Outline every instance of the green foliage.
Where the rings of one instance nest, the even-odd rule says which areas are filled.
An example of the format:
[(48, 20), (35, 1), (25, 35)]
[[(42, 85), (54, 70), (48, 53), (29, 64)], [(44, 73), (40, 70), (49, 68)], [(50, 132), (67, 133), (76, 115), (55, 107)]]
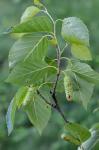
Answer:
[[(41, 134), (44, 129), (46, 126), (49, 120), (51, 113), (51, 107), (44, 102), (40, 96), (39, 96), (35, 93), (32, 97), (32, 101), (26, 106), (25, 110), (30, 120), (35, 127), (36, 127), (40, 134)], [(49, 99), (48, 93), (47, 95), (46, 93), (46, 98)]]
[(87, 110), (88, 105), (93, 93), (94, 88), (94, 84), (91, 83), (81, 78), (75, 74), (74, 73), (75, 80), (77, 84), (77, 86), (75, 90), (74, 91), (74, 96), (73, 94), (74, 100), (79, 101), (83, 104), (84, 108)]
[(32, 61), (32, 58), (30, 62), (30, 60), (28, 60), (23, 63), (16, 66), (12, 71), (9, 76), (7, 80), (7, 82), (13, 83), (19, 85), (28, 85), (32, 84), (35, 85), (39, 85), (43, 82), (44, 78), (46, 78), (47, 75), (49, 75), (49, 73), (55, 73), (56, 71), (54, 67), (48, 65), (44, 62), (38, 61)]
[(34, 0), (34, 4), (40, 7), (44, 6), (43, 5), (40, 1), (41, 0)]
[(71, 49), (71, 51), (73, 55), (74, 56), (79, 59), (82, 60), (92, 60), (92, 57), (90, 51), (88, 47), (82, 45), (72, 44)]
[(79, 18), (75, 17), (68, 17), (70, 18), (66, 18), (63, 20), (62, 29), (62, 34), (63, 38), (67, 41), (65, 42), (70, 42), (72, 45), (72, 43), (81, 44), (87, 46), (89, 46), (89, 34), (88, 30), (86, 26)]
[[(81, 145), (81, 148), (82, 146), (84, 150), (90, 150), (88, 149), (92, 150), (99, 141), (99, 123), (97, 123), (96, 126), (94, 125), (95, 126), (90, 129), (91, 135), (91, 137)], [(79, 146), (78, 150), (82, 150), (81, 149)]]
[(39, 16), (34, 16), (33, 19), (31, 19), (25, 22), (19, 24), (13, 27), (10, 32), (13, 33), (25, 33), (40, 32), (51, 33), (53, 30), (52, 22), (51, 21), (47, 16), (43, 15)]
[(73, 66), (72, 64), (71, 69), (71, 70), (79, 76), (84, 79), (91, 83), (98, 85), (99, 85), (99, 73), (95, 72), (88, 64), (79, 62), (80, 61), (74, 61), (76, 60), (72, 61)]
[(90, 60), (92, 59), (90, 51), (88, 47), (89, 45), (89, 32), (86, 26), (79, 18), (75, 17), (68, 17), (70, 18), (66, 18), (63, 20), (62, 27), (62, 36), (65, 40), (65, 41), (70, 43), (71, 45), (71, 49), (73, 56), (74, 56), (79, 59), (84, 60)]
[(83, 127), (76, 123), (69, 123), (64, 127), (66, 128), (67, 136), (63, 136), (64, 140), (68, 141), (77, 145), (79, 145), (85, 141), (90, 138), (91, 134), (87, 128)]
[[(27, 115), (31, 122), (39, 132), (41, 134), (47, 124), (51, 114), (51, 106), (56, 109), (54, 104), (53, 97), (51, 97), (49, 102), (48, 94), (53, 92), (53, 88), (57, 77), (57, 74), (60, 73), (60, 77), (57, 82), (62, 85), (56, 86), (54, 96), (58, 95), (58, 97), (62, 103), (63, 107), (67, 107), (65, 110), (70, 118), (69, 113), (74, 113), (75, 109), (71, 107), (75, 105), (75, 103), (65, 104), (60, 99), (64, 99), (62, 92), (62, 98), (61, 97), (58, 92), (64, 91), (68, 94), (68, 89), (73, 100), (77, 102), (81, 101), (86, 110), (89, 105), (89, 102), (92, 96), (94, 88), (94, 85), (99, 85), (99, 74), (92, 69), (88, 64), (81, 62), (77, 59), (84, 60), (92, 60), (92, 56), (89, 49), (89, 34), (88, 30), (86, 26), (79, 18), (75, 17), (71, 17), (67, 18), (62, 21), (62, 35), (64, 39), (64, 43), (71, 46), (71, 53), (73, 54), (68, 57), (68, 51), (65, 56), (64, 52), (68, 49), (62, 47), (64, 47), (60, 33), (58, 32), (60, 40), (60, 44), (58, 41), (58, 38), (56, 34), (56, 23), (49, 13), (48, 13), (43, 4), (39, 1), (33, 1), (36, 6), (32, 6), (32, 5), (25, 10), (21, 18), (21, 23), (12, 27), (8, 32), (14, 37), (13, 33), (17, 33), (19, 39), (12, 47), (9, 53), (9, 63), (10, 73), (8, 77), (7, 81), (13, 84), (17, 84), (20, 88), (18, 92), (12, 100), (8, 109), (7, 118), (7, 123), (9, 135), (12, 132), (15, 118), (15, 113), (17, 109), (26, 110)], [(77, 124), (67, 123), (67, 127), (66, 130), (70, 132), (69, 135), (65, 135), (63, 138), (67, 141), (73, 143), (78, 146), (87, 140), (90, 140), (90, 132), (86, 129)], [(63, 54), (65, 58), (59, 58), (59, 56), (56, 57), (56, 53), (54, 58), (49, 58), (49, 52), (54, 53), (58, 49), (62, 50)], [(68, 72), (68, 77), (72, 82), (72, 93), (70, 88), (65, 88), (68, 82), (64, 75), (64, 72)], [(57, 142), (49, 149), (64, 149), (66, 145), (63, 147), (64, 143), (60, 144)], [(20, 135), (19, 141), (29, 134), (25, 130), (19, 130), (19, 132), (24, 132), (23, 136)], [(50, 92), (46, 91), (43, 88), (47, 83)], [(41, 93), (44, 97), (38, 95), (36, 90), (40, 90), (41, 89)], [(62, 63), (56, 67), (56, 59)], [(50, 63), (44, 58), (47, 58), (52, 61)], [(73, 120), (78, 121), (77, 117), (73, 117)], [(64, 88), (62, 83), (65, 78)], [(77, 109), (79, 113), (83, 109)], [(59, 119), (58, 123), (63, 121)], [(96, 142), (93, 140), (92, 145)], [(71, 59), (75, 56), (75, 60)], [(48, 100), (48, 104), (44, 99)], [(89, 120), (90, 124), (93, 123)], [(84, 120), (83, 116), (81, 120)], [(33, 132), (35, 139), (36, 137)], [(15, 140), (19, 139), (17, 137)], [(48, 1), (45, 3), (49, 3)], [(69, 63), (69, 65), (65, 64)], [(16, 122), (18, 121), (16, 118)], [(59, 130), (59, 126), (57, 129)], [(54, 0), (53, 5), (54, 6)], [(74, 107), (77, 108), (77, 106)], [(47, 147), (44, 148), (47, 149)]]
[(87, 128), (83, 127), (76, 123), (70, 123), (65, 126), (65, 127), (68, 132), (75, 138), (79, 140), (81, 143), (87, 140), (91, 135)]
[[(31, 59), (34, 59), (32, 58), (33, 57), (38, 60), (40, 60), (38, 59), (43, 60), (46, 55), (49, 43), (48, 38), (47, 40), (47, 36), (38, 35), (28, 34), (30, 35), (25, 35), (16, 42), (15, 43), (11, 49), (9, 53), (9, 67), (12, 68), (18, 63), (24, 61), (24, 62), (29, 59), (30, 59), (29, 57), (31, 57)], [(32, 56), (30, 55), (34, 55)], [(35, 55), (35, 57), (34, 56)]]
[(40, 12), (40, 9), (34, 6), (29, 6), (25, 11), (22, 16), (21, 19), (21, 23), (29, 20), (34, 16)]
[(23, 100), (26, 94), (27, 90), (27, 88), (25, 87), (21, 87), (23, 88), (20, 88), (18, 92), (17, 92), (15, 96), (12, 100), (9, 106), (6, 118), (7, 123), (8, 133), (9, 134), (12, 132), (15, 118), (15, 114), (18, 106), (19, 107), (23, 102)]
[[(48, 41), (46, 37), (42, 37), (37, 44), (35, 41), (35, 44), (33, 48), (29, 51), (28, 50), (28, 46), (27, 49), (25, 49), (26, 53), (25, 55), (24, 51), (22, 51), (22, 55), (19, 56), (19, 55), (17, 52), (18, 56), (17, 55), (13, 58), (14, 54), (12, 57), (13, 60), (14, 58), (14, 63), (13, 62), (12, 60), (11, 64), (14, 64), (15, 62), (15, 61), (19, 61), (19, 59), (23, 60), (23, 61), (20, 65), (20, 62), (12, 71), (7, 80), (9, 82), (10, 82), (21, 85), (21, 84), (25, 85), (34, 84), (39, 84), (44, 81), (43, 80), (49, 73), (50, 72), (55, 73), (53, 72), (57, 72), (56, 71), (55, 67), (51, 66), (48, 65), (44, 60), (45, 54), (46, 56), (46, 52), (48, 45)], [(23, 44), (22, 47), (19, 42), (20, 47), (22, 48)], [(22, 43), (24, 43), (23, 40)], [(28, 44), (29, 48), (30, 46)], [(17, 51), (17, 49), (14, 50)], [(16, 56), (16, 60), (15, 58)], [(19, 49), (18, 50), (19, 52)], [(14, 52), (13, 53), (15, 54)]]
[(69, 142), (78, 146), (82, 143), (78, 140), (80, 139), (74, 138), (74, 137), (70, 135), (63, 134), (62, 133), (61, 138), (67, 142)]

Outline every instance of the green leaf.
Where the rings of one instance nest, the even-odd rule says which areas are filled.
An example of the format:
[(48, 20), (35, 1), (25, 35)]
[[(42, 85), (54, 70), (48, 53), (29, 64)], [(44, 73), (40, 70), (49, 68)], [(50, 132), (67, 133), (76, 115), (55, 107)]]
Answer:
[(23, 14), (21, 18), (21, 23), (29, 20), (38, 13), (40, 12), (40, 9), (34, 6), (30, 6), (27, 8), (26, 9)]
[(30, 59), (30, 62), (28, 61), (25, 62), (16, 66), (12, 71), (9, 76), (7, 80), (7, 82), (13, 83), (19, 85), (31, 85), (29, 84), (39, 85), (43, 82), (45, 77), (46, 77), (47, 74), (51, 73), (53, 73), (51, 74), (56, 73), (56, 69), (52, 66), (47, 65), (45, 62), (37, 61), (33, 60), (31, 61)]
[(49, 33), (53, 32), (53, 24), (49, 17), (47, 16), (34, 16), (32, 19), (17, 25), (13, 27), (11, 31), (9, 32), (14, 33), (25, 33), (38, 32), (42, 32)]
[(68, 17), (70, 18), (66, 18), (63, 20), (62, 29), (62, 35), (63, 37), (66, 41), (67, 42), (78, 44), (85, 45), (85, 46), (89, 46), (89, 34), (88, 30), (86, 26), (79, 18), (75, 17)]
[(40, 7), (44, 6), (43, 5), (40, 1), (41, 0), (34, 0), (34, 4)]
[(80, 145), (81, 143), (79, 140), (70, 135), (63, 134), (62, 133), (61, 138), (68, 142), (72, 143), (76, 145)]
[(56, 73), (56, 68), (52, 66), (47, 65), (47, 63), (45, 63), (44, 58), (47, 51), (46, 46), (44, 46), (48, 43), (46, 43), (46, 39), (43, 39), (38, 45), (35, 50), (30, 51), (30, 52), (26, 57), (25, 61), (24, 61), (21, 63), (17, 65), (16, 66), (11, 72), (7, 80), (7, 82), (9, 82), (20, 85), (27, 85), (31, 84), (35, 85), (34, 84), (38, 85), (42, 83), (40, 82), (44, 82), (44, 78), (48, 75), (51, 74)]
[(43, 59), (45, 56), (46, 55), (49, 43), (46, 36), (44, 36), (36, 34), (37, 35), (33, 34), (27, 34), (29, 35), (25, 35), (22, 37), (16, 42), (15, 43), (12, 47), (9, 53), (9, 67), (12, 68), (18, 63), (21, 62), (25, 61), (28, 57), (30, 57), (31, 54), (35, 52), (33, 51), (38, 51), (39, 49), (39, 59)]
[(74, 100), (79, 101), (81, 101), (85, 109), (87, 110), (87, 107), (92, 96), (94, 88), (94, 84), (90, 83), (87, 81), (79, 77), (75, 74), (74, 75), (76, 82), (77, 90), (74, 90), (73, 96)]
[(20, 102), (21, 104), (25, 96), (27, 89), (27, 87), (23, 87), (19, 89), (15, 96), (12, 100), (10, 104), (7, 112), (6, 119), (8, 131), (8, 135), (10, 135), (13, 129), (15, 116), (15, 111), (16, 113), (17, 108), (20, 104)]
[(96, 128), (92, 129), (94, 128), (90, 129), (91, 135), (91, 136), (88, 140), (83, 143), (82, 144), (78, 149), (79, 150), (83, 150), (81, 148), (82, 146), (84, 150), (90, 150), (88, 149), (92, 150), (95, 146), (98, 142), (99, 144), (99, 123), (97, 124), (98, 128), (97, 130), (97, 128), (95, 129)]
[(76, 139), (78, 139), (81, 143), (87, 140), (91, 135), (91, 134), (87, 128), (83, 127), (76, 123), (68, 123), (65, 127), (66, 131), (72, 136)]
[(71, 71), (72, 71), (80, 77), (86, 80), (91, 83), (98, 85), (99, 85), (99, 73), (95, 72), (88, 64), (79, 62), (79, 61), (72, 60), (72, 65), (70, 67)]
[[(35, 94), (32, 99), (31, 103), (30, 103), (26, 106), (25, 110), (31, 122), (36, 128), (39, 132), (41, 134), (44, 129), (46, 126), (50, 118), (51, 112), (51, 107), (45, 103), (43, 99), (37, 95)], [(49, 100), (48, 95), (45, 95), (44, 93), (44, 97)]]
[(72, 51), (73, 56), (81, 60), (92, 60), (92, 58), (89, 48), (85, 46), (76, 44), (72, 44), (71, 49), (71, 53)]
[(10, 135), (13, 129), (14, 122), (16, 109), (17, 107), (17, 102), (15, 98), (11, 101), (11, 102), (8, 108), (7, 115), (6, 114), (6, 119), (8, 131), (8, 135)]
[(26, 90), (25, 91), (21, 91), (21, 95), (25, 96), (23, 97), (22, 98), (19, 102), (18, 104), (18, 108), (20, 108), (22, 106), (24, 106), (28, 104), (32, 99), (34, 92), (34, 87), (30, 86), (30, 87), (24, 87), (23, 90), (25, 88)]

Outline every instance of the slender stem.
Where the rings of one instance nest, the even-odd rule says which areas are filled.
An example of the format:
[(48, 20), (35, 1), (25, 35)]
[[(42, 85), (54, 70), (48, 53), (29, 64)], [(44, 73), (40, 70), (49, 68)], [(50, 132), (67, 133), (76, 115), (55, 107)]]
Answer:
[(65, 122), (65, 123), (69, 123), (69, 122), (64, 115), (64, 114), (60, 108), (58, 104), (56, 108), (57, 110), (60, 114)]
[[(59, 80), (60, 72), (60, 62), (61, 58), (60, 60), (61, 56), (61, 53), (60, 48), (58, 44), (58, 41), (56, 46), (57, 56), (57, 63), (58, 69), (56, 79), (54, 84), (53, 87), (52, 95), (55, 95), (58, 81)], [(52, 17), (49, 13), (45, 7), (45, 9), (48, 16), (49, 16), (53, 23), (54, 27), (54, 37), (56, 40), (57, 42), (56, 31), (56, 23)]]
[(61, 51), (61, 56), (63, 54), (64, 50), (68, 47), (68, 43), (66, 43), (66, 44), (62, 50)]
[(67, 59), (65, 60), (70, 61), (70, 58), (66, 57), (61, 57), (61, 59)]
[(69, 123), (69, 122), (64, 115), (59, 105), (55, 94), (53, 95), (52, 96), (52, 97), (56, 105), (55, 108), (60, 114), (65, 122), (65, 123)]
[(59, 78), (61, 71), (60, 65), (61, 61), (61, 51), (57, 40), (56, 33), (56, 25), (57, 21), (55, 22), (51, 15), (49, 13), (45, 7), (45, 11), (44, 11), (49, 17), (52, 21), (54, 26), (54, 31), (53, 35), (55, 39), (57, 42), (56, 46), (57, 56), (57, 66), (58, 68), (55, 82), (53, 86), (53, 89), (51, 93), (52, 98), (55, 104), (55, 105), (52, 104), (47, 101), (46, 100), (38, 90), (38, 93), (42, 98), (45, 102), (58, 111), (64, 120), (66, 124), (67, 122), (68, 124), (68, 121), (65, 117), (63, 113), (64, 112), (62, 112), (57, 100), (56, 95), (56, 90), (59, 79)]
[(58, 19), (54, 21), (56, 22), (54, 23), (60, 22), (58, 21), (63, 22), (63, 20), (62, 19)]
[(60, 64), (61, 60), (60, 62), (61, 58), (60, 49), (59, 45), (56, 46), (57, 56), (57, 64), (58, 68), (56, 78), (56, 80), (53, 87), (52, 95), (54, 95), (56, 92), (56, 90), (59, 78), (61, 70), (60, 69)]
[(41, 94), (39, 90), (37, 90), (37, 93), (42, 99), (43, 100), (49, 105), (52, 107), (56, 107), (54, 105), (56, 104), (53, 104), (47, 101), (45, 97)]
[[(45, 100), (43, 101), (47, 103), (46, 104), (50, 105), (51, 107), (57, 110), (62, 117), (65, 122), (68, 123), (69, 123), (69, 122), (64, 115), (59, 106), (58, 103), (54, 103), (54, 104), (47, 101), (45, 97), (41, 94), (39, 90), (37, 90), (37, 94), (43, 99), (41, 100)], [(57, 101), (56, 96), (55, 98), (54, 96), (54, 101), (58, 102)]]
[(49, 17), (51, 19), (54, 25), (54, 20), (50, 14), (49, 13), (47, 9), (46, 8), (45, 6), (45, 12)]

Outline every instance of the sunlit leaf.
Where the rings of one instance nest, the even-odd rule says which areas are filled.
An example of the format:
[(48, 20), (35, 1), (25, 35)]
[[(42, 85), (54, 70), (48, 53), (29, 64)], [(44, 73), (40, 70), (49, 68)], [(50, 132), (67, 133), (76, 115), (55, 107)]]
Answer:
[(29, 20), (38, 13), (40, 12), (40, 9), (34, 6), (31, 6), (27, 7), (23, 14), (21, 18), (21, 23)]
[(72, 51), (73, 56), (81, 60), (92, 60), (91, 52), (90, 51), (88, 47), (82, 45), (76, 44), (72, 44), (71, 49), (71, 53)]
[(43, 3), (42, 5), (41, 0), (34, 0), (34, 4), (38, 6), (43, 6)]
[(70, 135), (63, 134), (62, 133), (61, 138), (68, 142), (72, 143), (76, 145), (80, 145), (82, 143), (79, 141), (80, 140)]
[(49, 17), (47, 16), (34, 16), (32, 19), (17, 25), (13, 27), (10, 31), (12, 33), (25, 33), (38, 32), (42, 32), (49, 33), (53, 32), (53, 24)]
[(77, 44), (81, 44), (87, 46), (89, 46), (89, 34), (88, 30), (86, 26), (79, 18), (75, 17), (68, 17), (70, 18), (66, 18), (63, 20), (62, 29), (62, 35), (64, 39), (68, 42)]
[(25, 106), (26, 105), (31, 101), (34, 94), (34, 87), (30, 86), (31, 87), (23, 87), (26, 88), (26, 91), (21, 91), (22, 96), (24, 93), (25, 94), (24, 97), (22, 97), (22, 98), (18, 103), (18, 108), (22, 107), (20, 106)]
[(83, 127), (80, 125), (76, 123), (68, 123), (65, 127), (66, 131), (71, 135), (74, 137), (76, 138), (74, 139), (78, 139), (81, 143), (87, 140), (91, 135), (88, 129), (84, 127)]

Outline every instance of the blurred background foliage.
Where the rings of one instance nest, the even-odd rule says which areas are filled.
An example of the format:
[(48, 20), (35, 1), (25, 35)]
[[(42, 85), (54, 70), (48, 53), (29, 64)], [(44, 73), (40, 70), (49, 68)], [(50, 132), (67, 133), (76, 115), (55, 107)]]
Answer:
[[(76, 150), (77, 148), (75, 145), (69, 144), (60, 138), (61, 133), (64, 131), (63, 127), (64, 123), (60, 116), (54, 112), (50, 120), (48, 125), (41, 136), (38, 133), (33, 127), (28, 120), (25, 114), (21, 111), (17, 112), (15, 124), (15, 128), (12, 134), (8, 138), (6, 125), (5, 121), (5, 117), (7, 110), (9, 104), (17, 89), (17, 87), (11, 85), (4, 82), (9, 73), (8, 66), (8, 53), (11, 46), (14, 42), (15, 38), (3, 35), (2, 37), (1, 33), (8, 28), (18, 23), (22, 13), (26, 7), (32, 4), (32, 0), (0, 0), (0, 146), (0, 150), (37, 150), (61, 150), (59, 149), (66, 150)], [(89, 29), (90, 33), (90, 37), (91, 49), (93, 56), (93, 62), (92, 60), (91, 65), (95, 70), (99, 71), (99, 14), (99, 0), (48, 0), (44, 0), (44, 3), (47, 7), (50, 13), (53, 15), (54, 19), (67, 17), (70, 16), (76, 16), (81, 18), (87, 25)], [(85, 125), (89, 128), (91, 128), (93, 124), (99, 122), (99, 109), (94, 110), (99, 107), (99, 87), (97, 87), (94, 92), (92, 99), (89, 104), (88, 111), (85, 111), (83, 107), (79, 104), (74, 102), (69, 104), (65, 99), (65, 94), (59, 94), (58, 98), (60, 102), (62, 108), (69, 120), (77, 122)], [(99, 144), (97, 144), (93, 150), (99, 150)]]

